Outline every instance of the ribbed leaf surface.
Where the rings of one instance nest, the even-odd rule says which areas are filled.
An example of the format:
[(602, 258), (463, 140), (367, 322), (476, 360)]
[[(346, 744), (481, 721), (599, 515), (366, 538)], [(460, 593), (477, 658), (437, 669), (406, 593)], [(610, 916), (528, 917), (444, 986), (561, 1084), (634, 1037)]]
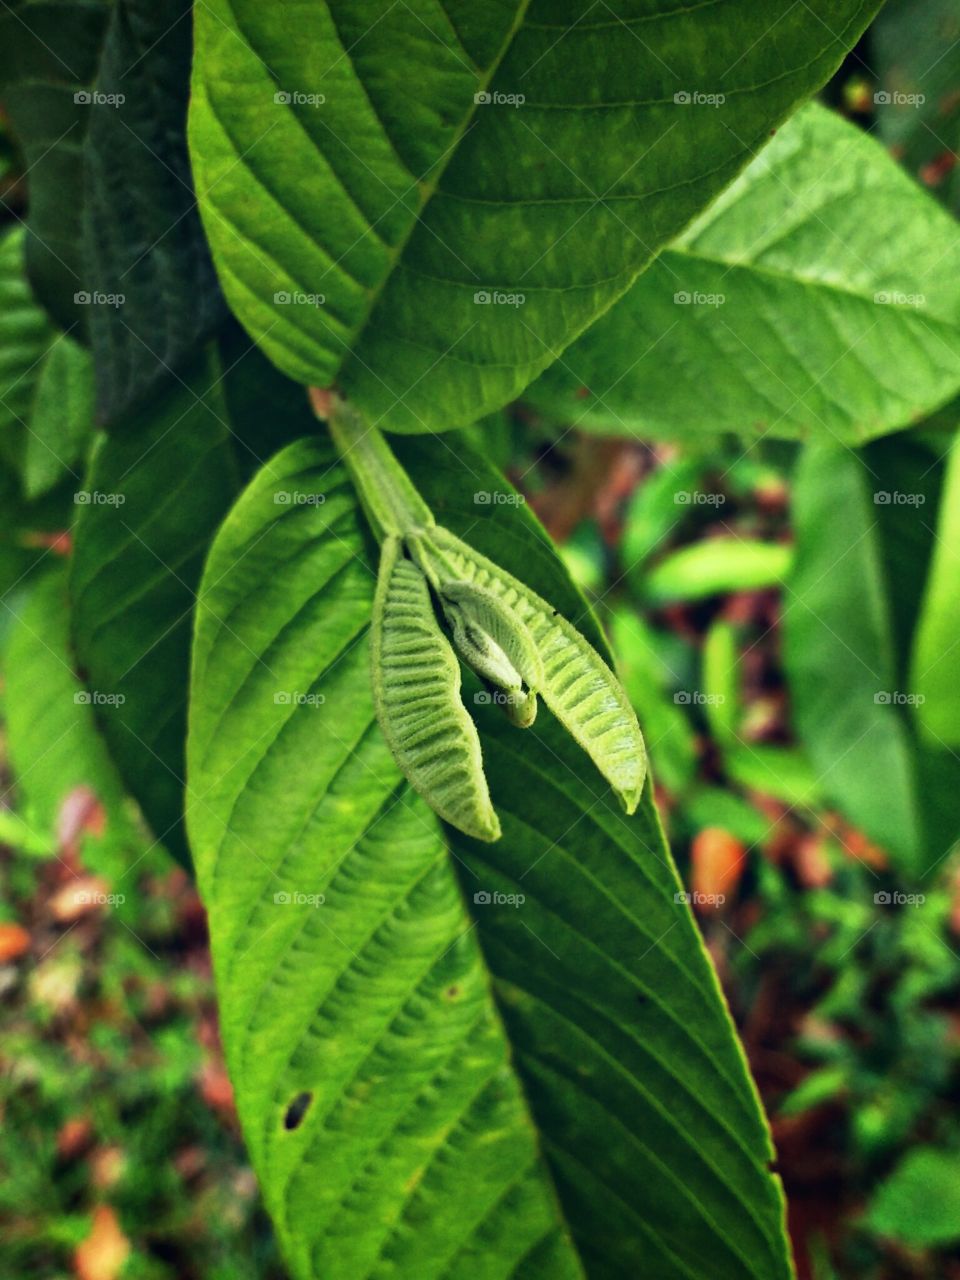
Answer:
[[(599, 780), (585, 775), (580, 749), (546, 712), (525, 732), (512, 727), (496, 708), (480, 706), (486, 763), (505, 836), (491, 845), (446, 830), (403, 780), (375, 722), (368, 663), (375, 566), (347, 475), (322, 442), (292, 445), (258, 476), (226, 520), (208, 562), (197, 619), (189, 753), (191, 842), (209, 918), (225, 1043), (246, 1138), (293, 1276), (329, 1280), (478, 1276), (486, 1280), (643, 1276), (665, 1280), (781, 1280), (788, 1275), (778, 1190), (764, 1167), (771, 1153), (717, 987), (678, 889), (649, 800), (629, 822)], [(477, 523), (473, 476), (496, 480), (475, 454), (451, 468), (426, 444), (402, 458), (438, 517), (460, 536), (476, 524), (477, 545), (528, 577), (555, 607), (574, 617), (585, 609), (542, 534), (520, 513)], [(313, 502), (275, 504), (278, 489), (315, 496)], [(604, 645), (588, 615), (579, 621), (595, 644)]]
[(592, 759), (599, 770), (621, 796), (629, 813), (637, 807), (645, 775), (645, 749), (635, 714), (624, 691), (611, 670), (571, 623), (520, 581), (498, 571), (497, 566), (443, 528), (435, 528), (423, 542), (423, 556), (497, 597), (508, 610), (514, 611), (529, 632), (543, 665), (539, 690), (546, 704)]
[(380, 726), (399, 766), (414, 787), (443, 819), (483, 840), (496, 839), (500, 832), (483, 773), (480, 744), (475, 725), (462, 704), (460, 667), (435, 617), (427, 583), (421, 571), (403, 555), (399, 539), (390, 536), (383, 545), (374, 609), (371, 648), (373, 694)]
[(511, 399), (628, 286), (655, 253), (723, 188), (786, 115), (827, 77), (877, 7), (873, 0), (828, 0), (676, 4), (673, 0), (627, 0), (614, 11), (575, 0), (415, 0), (397, 5), (371, 0), (307, 0), (291, 8), (248, 0), (212, 0), (197, 7), (191, 145), (201, 209), (227, 299), (248, 330), (287, 374), (308, 384), (339, 385), (378, 425), (397, 431), (445, 430), (477, 418)]
[(719, 432), (862, 442), (918, 420), (960, 390), (960, 250), (954, 222), (873, 139), (829, 110), (812, 104), (792, 118), (732, 186), (670, 246), (623, 298), (526, 393), (532, 404), (555, 420), (604, 433), (701, 438)]

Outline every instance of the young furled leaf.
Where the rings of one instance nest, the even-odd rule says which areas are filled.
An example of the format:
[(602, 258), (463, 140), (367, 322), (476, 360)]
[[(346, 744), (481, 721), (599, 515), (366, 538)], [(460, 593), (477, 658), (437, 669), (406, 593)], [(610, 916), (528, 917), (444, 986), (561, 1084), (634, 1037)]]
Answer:
[(451, 628), (455, 648), (466, 663), (482, 678), (502, 690), (505, 696), (503, 704), (511, 721), (519, 727), (530, 727), (536, 716), (536, 693), (543, 681), (543, 666), (532, 637), (523, 622), (512, 616), (492, 593), (471, 583), (459, 581), (441, 584), (439, 593), (444, 615)]
[(532, 639), (542, 664), (542, 678), (538, 687), (549, 708), (582, 747), (618, 793), (627, 813), (634, 813), (642, 791), (646, 769), (645, 747), (636, 716), (616, 676), (576, 629), (530, 589), (439, 525), (407, 539), (413, 555), (428, 573), (437, 577), (446, 591), (448, 581), (466, 583), (493, 595), (512, 617), (520, 621)]
[(460, 669), (453, 652), (436, 620), (426, 578), (415, 564), (404, 556), (400, 538), (388, 535), (383, 544), (372, 622), (371, 657), (374, 701), (378, 720), (396, 761), (412, 785), (442, 818), (478, 840), (491, 841), (500, 837), (500, 825), (493, 807), (483, 771), (479, 736), (460, 699)]

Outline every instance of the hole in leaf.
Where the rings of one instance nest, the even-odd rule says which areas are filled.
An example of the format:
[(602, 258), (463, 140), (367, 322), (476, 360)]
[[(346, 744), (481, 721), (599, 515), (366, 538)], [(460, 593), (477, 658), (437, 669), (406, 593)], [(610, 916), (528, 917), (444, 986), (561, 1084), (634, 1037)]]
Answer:
[(312, 1093), (307, 1090), (298, 1094), (289, 1104), (284, 1119), (284, 1127), (288, 1130), (295, 1130), (301, 1123), (312, 1100)]

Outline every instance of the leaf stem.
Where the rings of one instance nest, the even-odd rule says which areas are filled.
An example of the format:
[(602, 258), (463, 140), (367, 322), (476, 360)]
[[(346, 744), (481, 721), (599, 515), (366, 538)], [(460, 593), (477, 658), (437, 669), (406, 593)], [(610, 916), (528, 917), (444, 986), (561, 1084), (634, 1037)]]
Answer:
[(357, 409), (334, 393), (329, 399), (327, 422), (335, 444), (356, 485), (365, 513), (378, 540), (382, 542), (387, 536), (394, 535), (403, 538), (418, 533), (436, 524), (433, 515), (393, 453), (384, 436), (376, 427), (369, 425)]

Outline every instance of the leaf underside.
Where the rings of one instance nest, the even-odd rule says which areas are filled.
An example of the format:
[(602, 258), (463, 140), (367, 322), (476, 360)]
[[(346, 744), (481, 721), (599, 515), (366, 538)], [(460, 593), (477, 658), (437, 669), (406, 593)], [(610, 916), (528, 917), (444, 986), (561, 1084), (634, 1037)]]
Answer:
[(97, 89), (102, 97), (89, 108), (90, 122), (84, 146), (85, 185), (83, 290), (124, 299), (118, 304), (90, 306), (90, 336), (96, 360), (99, 418), (110, 424), (159, 387), (191, 357), (227, 314), (196, 207), (185, 135), (192, 36), (191, 0), (117, 0), (106, 34)]
[[(188, 765), (191, 844), (209, 917), (224, 1039), (246, 1140), (291, 1271), (298, 1280), (478, 1276), (491, 1280), (624, 1275), (780, 1280), (788, 1276), (779, 1192), (766, 1170), (770, 1147), (718, 989), (678, 890), (648, 796), (628, 823), (607, 791), (583, 775), (580, 750), (547, 714), (521, 734), (493, 708), (479, 707), (487, 772), (505, 833), (491, 845), (445, 829), (401, 776), (376, 723), (368, 663), (375, 576), (356, 500), (344, 468), (317, 439), (290, 446), (255, 479), (227, 519), (210, 555), (197, 616)], [(479, 543), (573, 617), (584, 607), (540, 533), (517, 512), (508, 530), (478, 529)], [(447, 472), (434, 449), (404, 462), (440, 519), (462, 533), (476, 520), (461, 468)], [(323, 503), (276, 505), (277, 487), (324, 495)], [(596, 646), (604, 644), (588, 616), (582, 624)]]

